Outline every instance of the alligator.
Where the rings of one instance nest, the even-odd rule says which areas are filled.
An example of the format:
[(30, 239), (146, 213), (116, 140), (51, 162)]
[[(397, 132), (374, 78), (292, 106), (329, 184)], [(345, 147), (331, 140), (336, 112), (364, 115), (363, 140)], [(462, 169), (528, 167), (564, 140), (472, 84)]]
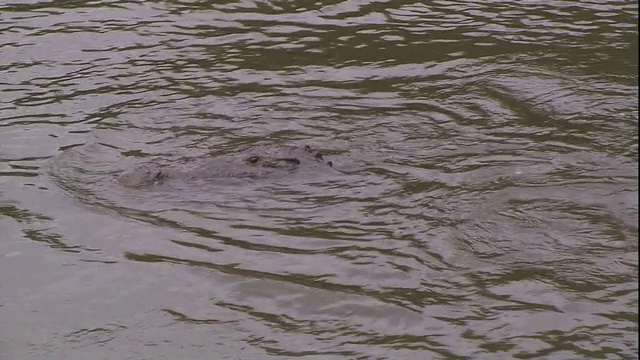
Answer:
[(323, 154), (306, 145), (300, 147), (282, 146), (254, 146), (238, 153), (222, 155), (204, 159), (192, 160), (180, 165), (166, 166), (151, 163), (135, 166), (122, 172), (117, 179), (120, 184), (129, 187), (138, 187), (159, 184), (169, 180), (191, 180), (221, 178), (230, 178), (253, 179), (270, 178), (282, 176), (305, 170), (318, 170), (333, 169), (332, 161), (325, 161)]

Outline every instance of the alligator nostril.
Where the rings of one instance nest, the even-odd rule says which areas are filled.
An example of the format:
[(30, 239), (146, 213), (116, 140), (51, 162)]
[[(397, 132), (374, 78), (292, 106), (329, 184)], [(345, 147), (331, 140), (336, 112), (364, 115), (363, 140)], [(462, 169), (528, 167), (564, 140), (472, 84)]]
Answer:
[(327, 164), (329, 167), (332, 167), (333, 165), (331, 161), (328, 161)]
[(312, 150), (310, 146), (308, 145), (304, 145), (303, 147), (306, 151), (310, 152)]

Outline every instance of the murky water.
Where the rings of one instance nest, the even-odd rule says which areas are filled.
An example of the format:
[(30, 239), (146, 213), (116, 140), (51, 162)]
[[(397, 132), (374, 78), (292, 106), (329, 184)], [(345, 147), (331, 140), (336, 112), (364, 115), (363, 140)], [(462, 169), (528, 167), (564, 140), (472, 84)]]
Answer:
[[(632, 359), (638, 357), (638, 3), (633, 1), (470, 2), (344, 1), (285, 1), (198, 2), (194, 1), (96, 1), (2, 2), (0, 14), (0, 359), (588, 359)], [(308, 145), (321, 149), (342, 173), (295, 173), (284, 179), (257, 179), (251, 182), (197, 181), (130, 189), (115, 183), (115, 176), (130, 165), (158, 161), (169, 164), (231, 152), (254, 144)]]

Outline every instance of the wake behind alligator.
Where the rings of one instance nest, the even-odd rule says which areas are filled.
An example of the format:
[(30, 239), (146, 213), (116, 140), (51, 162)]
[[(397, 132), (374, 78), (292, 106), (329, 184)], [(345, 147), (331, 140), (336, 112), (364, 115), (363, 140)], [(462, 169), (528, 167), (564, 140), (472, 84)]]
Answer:
[(266, 178), (277, 178), (291, 176), (303, 172), (321, 172), (334, 171), (332, 161), (325, 161), (323, 154), (306, 145), (300, 147), (282, 146), (255, 146), (239, 153), (223, 155), (191, 161), (184, 164), (166, 166), (150, 163), (135, 166), (126, 170), (118, 176), (117, 180), (121, 184), (128, 187), (140, 187), (158, 184), (172, 180), (183, 181), (222, 178), (257, 179)]

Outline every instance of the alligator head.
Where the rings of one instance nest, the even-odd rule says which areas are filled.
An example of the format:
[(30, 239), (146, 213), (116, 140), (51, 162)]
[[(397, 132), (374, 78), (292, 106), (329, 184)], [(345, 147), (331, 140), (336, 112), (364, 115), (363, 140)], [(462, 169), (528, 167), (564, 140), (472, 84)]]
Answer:
[(125, 171), (119, 175), (118, 180), (122, 185), (134, 187), (157, 184), (169, 179), (183, 180), (217, 178), (252, 178), (257, 179), (292, 174), (302, 170), (321, 171), (323, 167), (332, 167), (331, 161), (325, 161), (323, 154), (307, 145), (299, 147), (271, 146), (255, 146), (238, 153), (222, 155), (193, 161), (177, 166), (161, 166), (153, 164), (140, 165)]

